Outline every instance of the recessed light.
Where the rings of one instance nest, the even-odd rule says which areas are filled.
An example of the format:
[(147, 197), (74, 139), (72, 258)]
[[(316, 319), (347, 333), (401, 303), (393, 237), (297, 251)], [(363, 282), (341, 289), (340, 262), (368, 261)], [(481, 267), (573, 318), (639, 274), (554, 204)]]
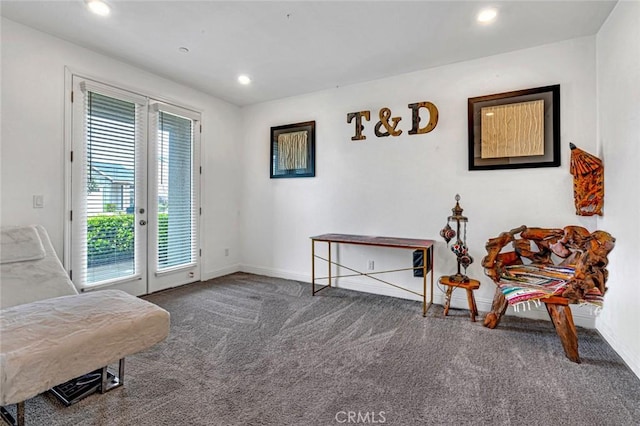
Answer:
[(497, 16), (497, 10), (493, 8), (486, 8), (488, 9), (483, 9), (477, 16), (477, 21), (484, 24), (490, 23), (494, 21)]
[(186, 47), (179, 47), (178, 50), (179, 52), (184, 53), (189, 53), (189, 49)]
[(251, 83), (251, 78), (246, 75), (242, 75), (238, 76), (238, 81), (240, 84), (247, 85)]
[(108, 4), (100, 0), (87, 0), (86, 4), (90, 11), (100, 16), (108, 16), (110, 13), (110, 8)]

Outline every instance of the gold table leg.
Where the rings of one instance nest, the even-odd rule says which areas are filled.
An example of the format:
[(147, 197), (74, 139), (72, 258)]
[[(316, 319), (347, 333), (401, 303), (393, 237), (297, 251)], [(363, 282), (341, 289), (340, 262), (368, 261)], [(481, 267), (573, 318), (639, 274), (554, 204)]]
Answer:
[(423, 248), (423, 257), (422, 255), (423, 263), (423, 317), (426, 317), (427, 307), (426, 299), (427, 283), (427, 250)]
[(332, 285), (332, 275), (331, 277), (332, 268), (331, 247), (331, 243), (329, 240), (328, 245), (328, 286), (331, 287)]
[(312, 248), (311, 252), (312, 260), (312, 296), (316, 295), (315, 294), (315, 240), (312, 240)]

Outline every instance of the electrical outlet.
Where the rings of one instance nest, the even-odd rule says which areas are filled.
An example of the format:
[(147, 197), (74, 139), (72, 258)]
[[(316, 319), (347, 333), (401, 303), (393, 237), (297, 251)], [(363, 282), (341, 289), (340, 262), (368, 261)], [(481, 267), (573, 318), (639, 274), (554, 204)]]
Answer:
[(368, 263), (368, 270), (373, 271), (374, 269), (374, 260), (369, 260)]
[(230, 256), (229, 255), (229, 248), (225, 248), (224, 251), (225, 258), (226, 257)]
[(33, 195), (33, 208), (43, 208), (44, 206), (44, 196), (42, 195)]

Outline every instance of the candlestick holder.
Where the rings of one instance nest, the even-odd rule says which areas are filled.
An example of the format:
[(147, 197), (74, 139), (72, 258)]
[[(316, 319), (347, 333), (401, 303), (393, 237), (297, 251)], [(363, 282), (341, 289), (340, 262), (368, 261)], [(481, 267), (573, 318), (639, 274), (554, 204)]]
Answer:
[[(473, 263), (473, 258), (469, 255), (468, 248), (466, 244), (466, 233), (468, 218), (462, 215), (463, 210), (459, 203), (460, 197), (457, 193), (455, 197), (456, 204), (452, 209), (452, 215), (448, 217), (446, 226), (439, 232), (448, 245), (453, 238), (456, 238), (455, 243), (450, 247), (452, 252), (456, 255), (457, 261), (457, 273), (448, 277), (450, 280), (459, 283), (470, 281), (466, 275), (466, 271), (469, 265)], [(451, 227), (451, 223), (455, 224), (455, 230)], [(461, 268), (464, 268), (464, 275), (461, 271)]]

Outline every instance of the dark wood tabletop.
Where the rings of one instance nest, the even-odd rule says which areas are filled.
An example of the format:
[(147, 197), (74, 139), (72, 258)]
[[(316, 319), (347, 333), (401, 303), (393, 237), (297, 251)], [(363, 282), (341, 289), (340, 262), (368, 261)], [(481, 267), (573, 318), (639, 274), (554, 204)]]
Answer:
[(344, 234), (331, 233), (310, 237), (314, 241), (318, 241), (353, 244), (390, 247), (403, 248), (428, 248), (434, 245), (435, 241), (427, 239), (399, 238), (395, 237), (373, 236), (360, 235)]

